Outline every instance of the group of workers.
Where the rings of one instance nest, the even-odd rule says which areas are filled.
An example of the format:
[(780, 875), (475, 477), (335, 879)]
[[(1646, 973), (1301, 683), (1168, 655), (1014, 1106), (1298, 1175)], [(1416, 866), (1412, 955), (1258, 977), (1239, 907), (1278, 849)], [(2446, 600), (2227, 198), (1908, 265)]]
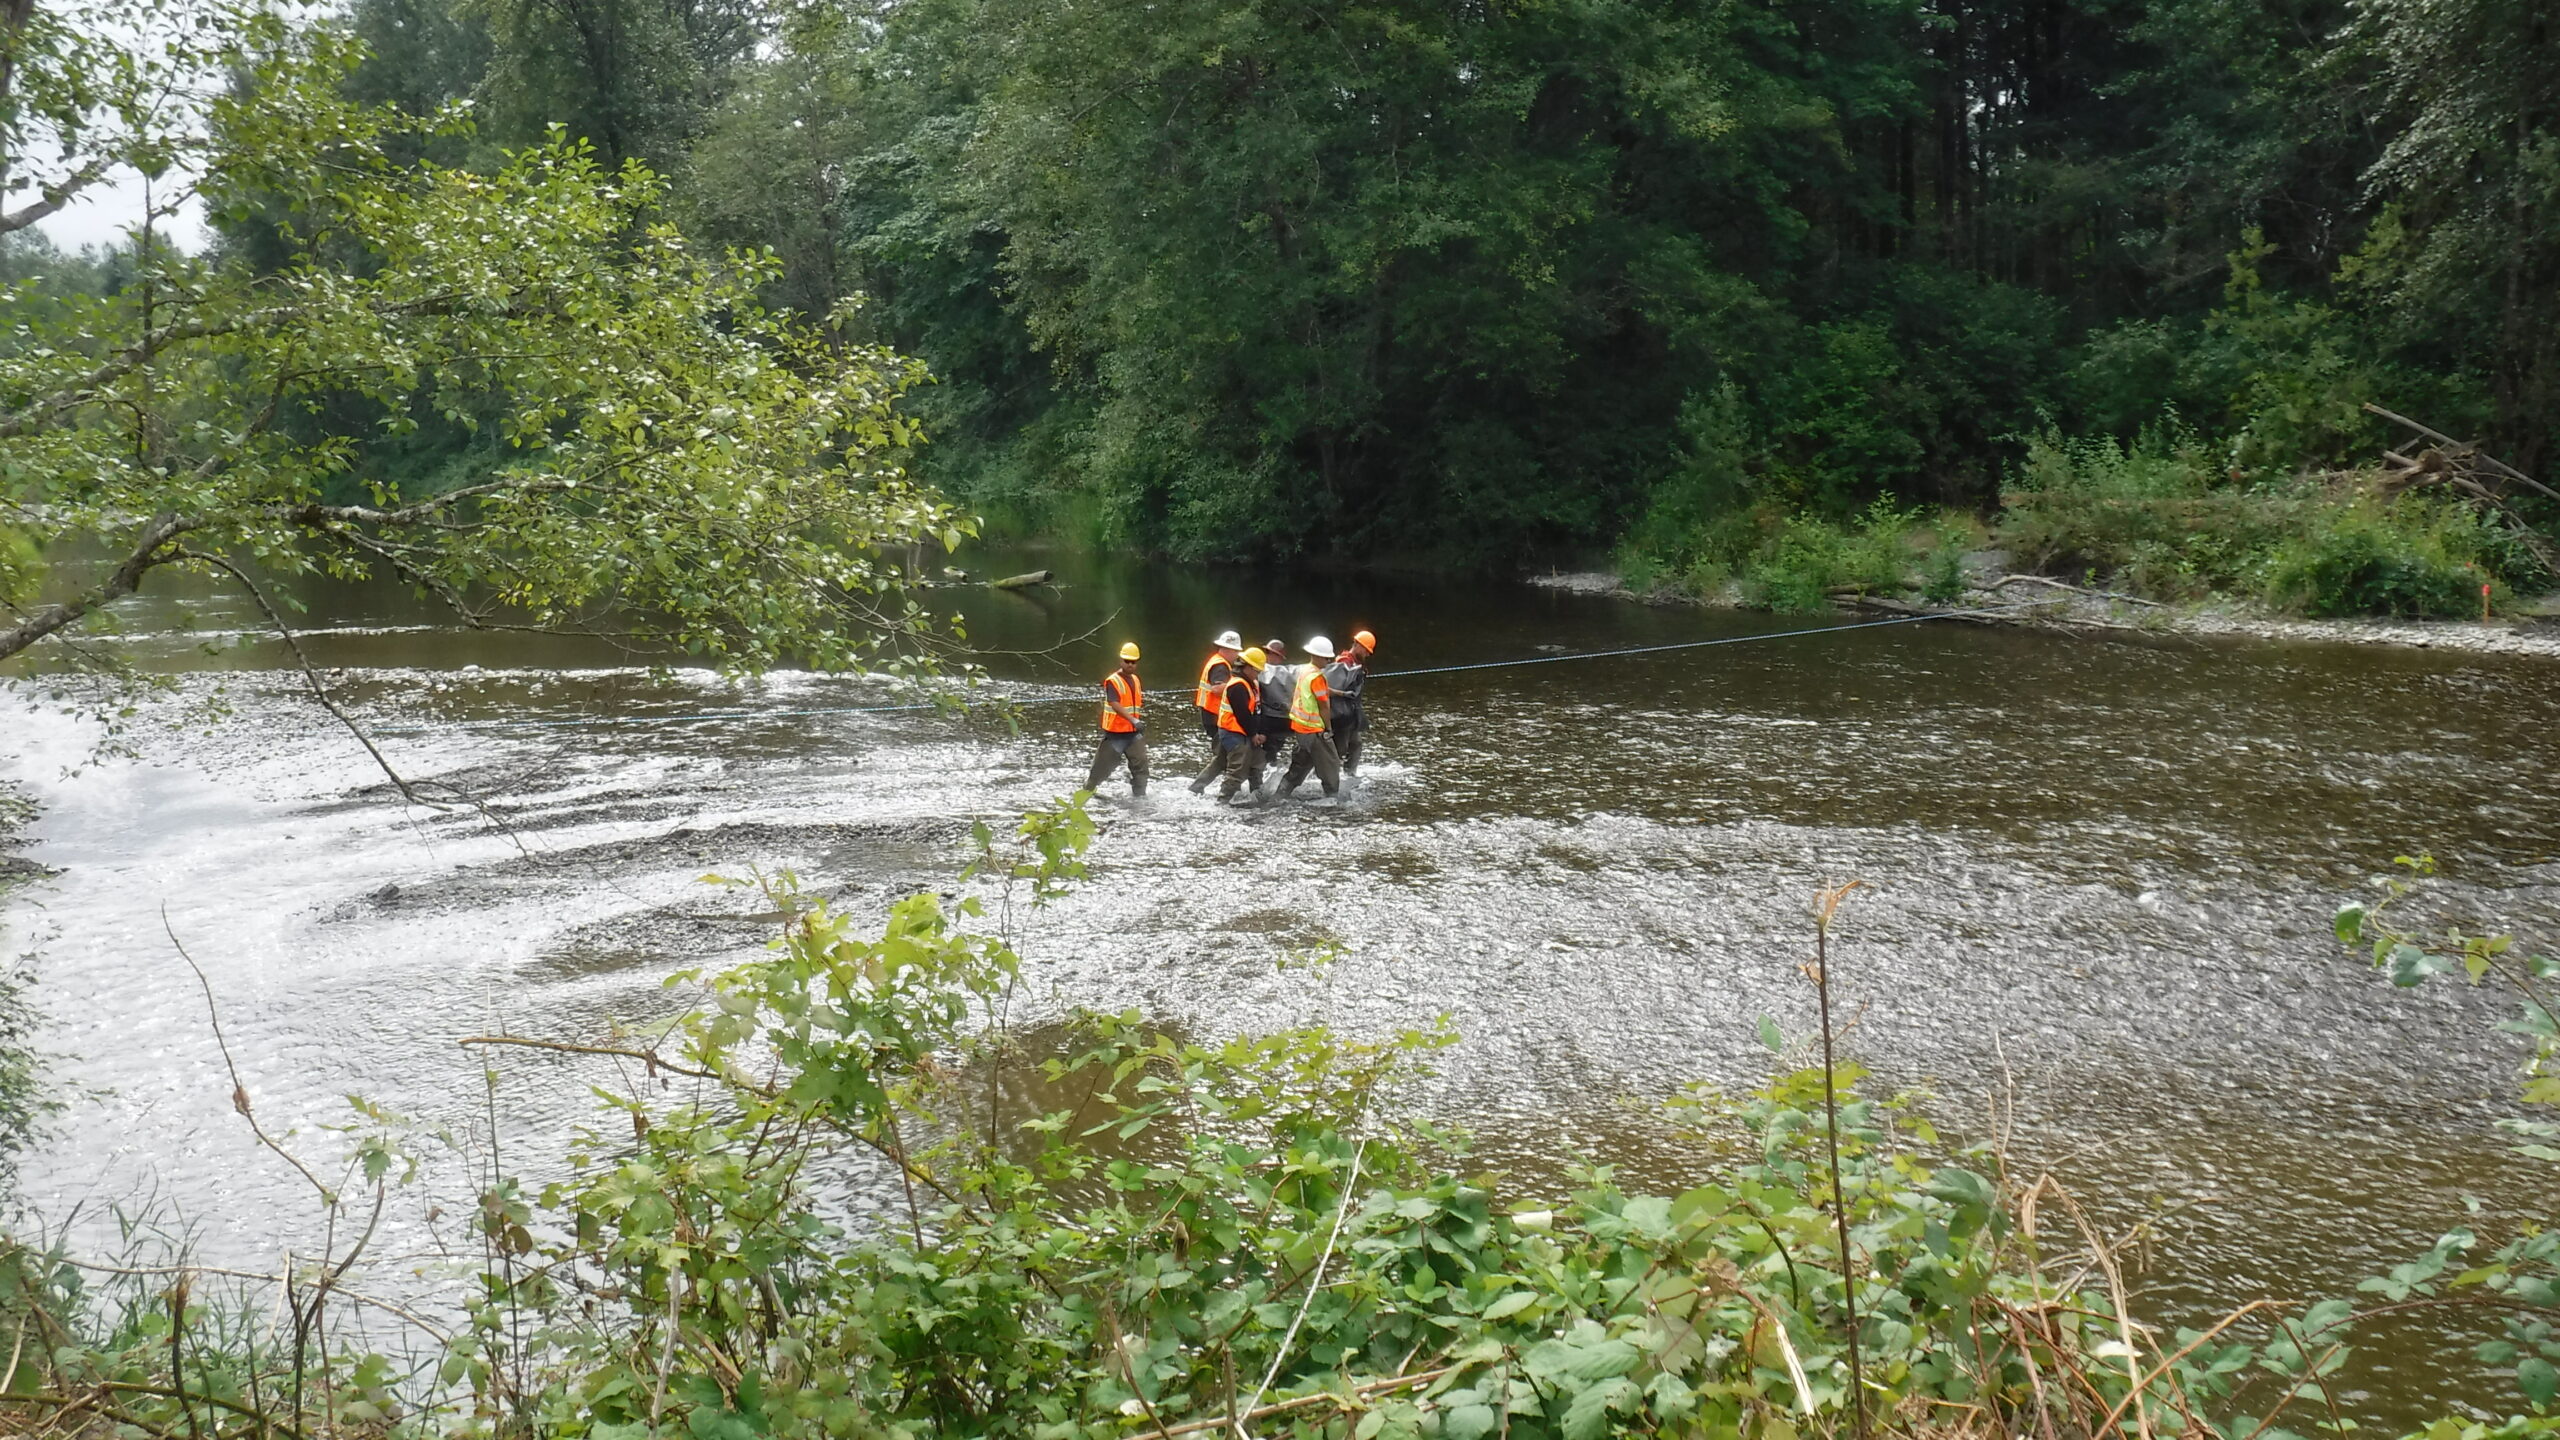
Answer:
[[(1233, 629), (1215, 637), (1192, 696), (1199, 727), (1210, 748), (1208, 762), (1189, 787), (1195, 795), (1219, 781), (1221, 803), (1231, 803), (1247, 788), (1255, 802), (1266, 798), (1265, 778), (1276, 766), (1281, 772), (1274, 793), (1286, 798), (1313, 772), (1327, 797), (1339, 795), (1345, 784), (1356, 782), (1365, 728), (1362, 694), (1377, 640), (1364, 628), (1339, 650), (1325, 635), (1313, 636), (1301, 648), (1307, 660), (1290, 665), (1281, 639), (1248, 648)], [(1139, 647), (1133, 641), (1120, 646), (1118, 668), (1102, 680), (1101, 735), (1085, 788), (1096, 792), (1125, 761), (1133, 796), (1144, 797), (1150, 775), (1144, 723), (1144, 692), (1138, 675)]]

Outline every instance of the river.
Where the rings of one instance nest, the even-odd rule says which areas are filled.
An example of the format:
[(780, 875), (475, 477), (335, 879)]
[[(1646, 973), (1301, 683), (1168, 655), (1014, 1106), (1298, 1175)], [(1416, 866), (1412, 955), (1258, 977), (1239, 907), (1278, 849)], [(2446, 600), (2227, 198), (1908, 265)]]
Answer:
[[(1101, 626), (1060, 654), (993, 656), (998, 691), (1033, 700), (1091, 687), (1120, 638), (1139, 640), (1157, 702), (1158, 788), (1135, 808), (1115, 780), (1089, 886), (1047, 914), (1026, 945), (1036, 1007), (1130, 1006), (1206, 1035), (1318, 1020), (1370, 1033), (1447, 1012), (1465, 1036), (1430, 1095), (1525, 1192), (1553, 1186), (1567, 1158), (1603, 1159), (1632, 1184), (1678, 1186), (1710, 1163), (1646, 1108), (1692, 1078), (1747, 1088), (1770, 1069), (1757, 1021), (1808, 1031), (1809, 899), (1825, 883), (1862, 880), (1837, 926), (1836, 980), (1859, 1021), (1848, 1045), (1889, 1083), (1929, 1086), (1942, 1128), (1979, 1137), (1989, 1093), (2015, 1088), (2019, 1164), (2044, 1164), (2118, 1218), (2177, 1205), (2143, 1279), (2146, 1312), (2186, 1320), (2243, 1297), (2330, 1295), (2465, 1222), (2494, 1233), (2551, 1189), (2501, 1155), (2517, 1046), (2490, 1029), (2504, 1002), (2451, 984), (2401, 993), (2337, 950), (2327, 916), (2406, 849), (2445, 858), (2449, 915), (2560, 934), (2560, 671), (2542, 663), (2351, 647), (2086, 638), (1947, 623), (1859, 629), (1705, 649), (1399, 678), (1391, 672), (1798, 629), (1805, 621), (1644, 606), (1507, 585), (1261, 575), (1020, 552), (964, 557), (983, 570), (1055, 565), (1055, 592), (940, 591), (988, 651), (1036, 651)], [(96, 756), (97, 730), (15, 681), (0, 699), (0, 771), (40, 799), (31, 856), (61, 872), (11, 904), (12, 949), (32, 952), (71, 1113), (24, 1175), (37, 1214), (177, 1216), (199, 1256), (265, 1262), (314, 1223), (301, 1180), (253, 1145), (173, 931), (205, 970), (259, 1118), (325, 1155), (352, 1091), (437, 1127), (495, 1129), (517, 1156), (539, 1156), (589, 1105), (574, 1065), (509, 1060), (494, 1102), (457, 1037), (487, 1031), (577, 1039), (668, 1006), (667, 974), (751, 954), (769, 932), (756, 903), (698, 883), (704, 872), (789, 867), (856, 907), (951, 880), (968, 820), (1013, 815), (1080, 784), (1094, 717), (1082, 703), (1030, 705), (1016, 737), (991, 718), (853, 711), (900, 698), (877, 682), (790, 674), (739, 687), (691, 671), (660, 678), (599, 642), (455, 632), (390, 590), (316, 589), (309, 645), (404, 774), (472, 795), (488, 811), (404, 807), (266, 641), (204, 651), (255, 618), (216, 595), (155, 598), (118, 643), (176, 687), (123, 732), (131, 756)], [(1208, 634), (1342, 635), (1358, 624), (1381, 636), (1370, 775), (1346, 803), (1222, 810), (1178, 783), (1200, 755), (1182, 704)], [(2412, 1418), (2465, 1392), (2458, 1343), (2391, 1333), (2359, 1357), (2349, 1379), (2383, 1420)], [(459, 1162), (432, 1160), (416, 1206), (468, 1192)], [(1333, 939), (1346, 954), (1321, 973), (1277, 966), (1285, 949)], [(436, 1227), (416, 1217), (391, 1256), (425, 1254)]]

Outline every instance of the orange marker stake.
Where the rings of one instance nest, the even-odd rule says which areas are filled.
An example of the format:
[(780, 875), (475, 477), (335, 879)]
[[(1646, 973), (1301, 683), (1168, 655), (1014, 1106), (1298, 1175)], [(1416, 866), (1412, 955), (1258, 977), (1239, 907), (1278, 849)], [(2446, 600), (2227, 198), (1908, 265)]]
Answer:
[(2491, 623), (2490, 600), (2492, 587), (2490, 583), (2484, 582), (2481, 586), (2480, 590), (2482, 602), (2482, 624)]

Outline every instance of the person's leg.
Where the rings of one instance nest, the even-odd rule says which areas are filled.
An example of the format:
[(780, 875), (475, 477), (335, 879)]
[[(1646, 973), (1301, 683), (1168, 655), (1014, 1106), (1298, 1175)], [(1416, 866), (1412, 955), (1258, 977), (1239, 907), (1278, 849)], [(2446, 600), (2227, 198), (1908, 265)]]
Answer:
[(1361, 711), (1355, 710), (1337, 723), (1335, 737), (1342, 773), (1347, 777), (1356, 777), (1361, 755), (1365, 718)]
[(1229, 734), (1221, 736), (1220, 767), (1224, 777), (1219, 797), (1221, 801), (1231, 801), (1239, 789), (1247, 782), (1250, 756), (1254, 750), (1243, 736)]
[(1113, 743), (1122, 737), (1105, 732), (1097, 747), (1084, 788), (1097, 793), (1118, 765), (1122, 757), (1121, 748)]
[(1331, 797), (1339, 794), (1342, 787), (1342, 775), (1338, 753), (1331, 736), (1319, 733), (1302, 737), (1302, 751), (1311, 762), (1325, 795)]
[(1294, 737), (1294, 744), (1290, 759), (1280, 784), (1278, 794), (1284, 798), (1292, 793), (1303, 781), (1310, 767), (1315, 763), (1313, 749), (1310, 742), (1322, 736), (1299, 734)]
[(1211, 735), (1209, 760), (1189, 787), (1194, 794), (1205, 792), (1206, 787), (1221, 776), (1229, 766), (1228, 748), (1224, 745), (1225, 733)]
[(1141, 798), (1145, 795), (1149, 776), (1149, 757), (1143, 733), (1136, 733), (1128, 737), (1129, 744), (1125, 747), (1133, 798)]

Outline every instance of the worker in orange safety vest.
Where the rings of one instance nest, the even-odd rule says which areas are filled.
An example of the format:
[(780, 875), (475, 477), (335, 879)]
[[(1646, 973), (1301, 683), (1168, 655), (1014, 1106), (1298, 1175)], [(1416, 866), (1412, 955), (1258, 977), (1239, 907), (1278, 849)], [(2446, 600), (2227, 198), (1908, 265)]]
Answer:
[(1133, 641), (1119, 647), (1120, 666), (1102, 680), (1103, 699), (1100, 716), (1101, 739), (1093, 759), (1085, 789), (1096, 792), (1125, 759), (1128, 765), (1133, 799), (1145, 796), (1149, 770), (1143, 723), (1143, 692), (1137, 671), (1140, 649)]
[(1258, 798), (1268, 754), (1258, 717), (1260, 673), (1268, 656), (1259, 647), (1242, 650), (1233, 675), (1221, 694), (1216, 720), (1220, 750), (1211, 770), (1204, 772), (1195, 790), (1213, 775), (1224, 774), (1219, 799), (1231, 803), (1239, 790), (1249, 784)]
[(1212, 759), (1218, 755), (1218, 734), (1217, 715), (1221, 693), (1232, 674), (1244, 643), (1237, 632), (1231, 629), (1220, 634), (1213, 640), (1213, 649), (1203, 665), (1195, 688), (1194, 701), (1200, 727), (1208, 743)]

